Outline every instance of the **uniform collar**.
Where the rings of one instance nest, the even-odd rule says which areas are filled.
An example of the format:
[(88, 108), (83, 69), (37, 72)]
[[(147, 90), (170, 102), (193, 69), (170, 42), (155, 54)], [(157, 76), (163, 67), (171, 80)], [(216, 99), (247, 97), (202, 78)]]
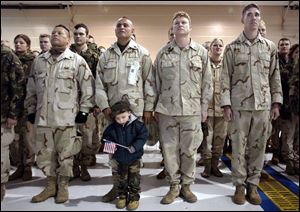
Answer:
[[(135, 41), (131, 39), (129, 43), (123, 52), (123, 53), (129, 50), (130, 49), (138, 49), (138, 45)], [(121, 54), (120, 50), (117, 44), (117, 42), (113, 43), (115, 44), (112, 44), (111, 48), (114, 49), (115, 52), (119, 54), (119, 53)]]
[(250, 42), (247, 38), (244, 33), (244, 31), (239, 35), (238, 39), (241, 43), (245, 43), (249, 45), (250, 46), (256, 43), (257, 42), (263, 42), (263, 38), (264, 39), (259, 32), (253, 43)]
[[(169, 47), (167, 48), (169, 52), (171, 49), (171, 51), (173, 50), (177, 52), (178, 54), (181, 50), (176, 43), (174, 39), (173, 41), (171, 41), (168, 45)], [(197, 43), (195, 42), (191, 39), (190, 38), (190, 43), (188, 44), (189, 45), (184, 48), (186, 49), (190, 49), (190, 48), (194, 50), (197, 50)]]
[[(72, 58), (74, 53), (68, 48), (66, 48), (66, 49), (62, 54), (58, 56), (56, 60), (59, 61), (63, 59), (70, 59)], [(50, 60), (48, 59), (52, 56), (51, 55), (50, 51), (48, 51), (43, 54), (39, 56), (42, 57), (46, 59), (46, 60)]]

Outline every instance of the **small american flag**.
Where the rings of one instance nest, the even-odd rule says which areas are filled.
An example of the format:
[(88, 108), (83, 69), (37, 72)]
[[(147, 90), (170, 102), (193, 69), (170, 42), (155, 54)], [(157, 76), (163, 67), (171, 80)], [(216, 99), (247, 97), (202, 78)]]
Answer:
[(110, 153), (110, 154), (114, 154), (117, 148), (115, 143), (110, 141), (108, 141), (106, 140), (104, 144), (103, 152)]

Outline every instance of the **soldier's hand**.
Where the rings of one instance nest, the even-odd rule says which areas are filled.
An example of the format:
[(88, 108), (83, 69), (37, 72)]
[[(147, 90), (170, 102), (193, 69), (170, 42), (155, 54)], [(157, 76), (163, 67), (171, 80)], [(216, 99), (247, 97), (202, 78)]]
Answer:
[(100, 112), (101, 114), (101, 111), (99, 107), (94, 107), (93, 110), (93, 115), (96, 117)]
[(224, 117), (225, 121), (229, 122), (230, 121), (232, 120), (233, 116), (231, 108), (231, 106), (225, 106), (224, 109)]
[(113, 118), (111, 117), (112, 111), (110, 107), (107, 108), (102, 111), (103, 112), (105, 117), (107, 120), (111, 120)]
[(32, 113), (28, 115), (27, 118), (30, 123), (33, 124), (35, 123), (35, 115), (37, 114), (34, 113)]
[(87, 113), (80, 111), (79, 111), (75, 119), (75, 122), (78, 123), (85, 123), (87, 121), (88, 113)]
[(271, 113), (272, 115), (272, 120), (276, 120), (280, 115), (279, 108), (280, 108), (279, 104), (275, 103), (272, 105)]
[(145, 124), (149, 124), (152, 120), (152, 112), (150, 111), (144, 111), (143, 114), (143, 120)]
[(15, 126), (16, 126), (17, 122), (17, 120), (16, 119), (8, 118), (7, 119), (5, 124), (6, 128), (10, 129)]
[(129, 146), (128, 150), (130, 153), (134, 153), (136, 151), (134, 147), (133, 146)]

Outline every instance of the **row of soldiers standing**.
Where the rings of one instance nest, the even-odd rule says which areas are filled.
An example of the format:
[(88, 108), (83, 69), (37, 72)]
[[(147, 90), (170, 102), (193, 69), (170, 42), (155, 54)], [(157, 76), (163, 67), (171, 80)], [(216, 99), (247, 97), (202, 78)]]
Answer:
[[(39, 202), (56, 195), (56, 203), (68, 201), (68, 179), (73, 176), (73, 165), (72, 156), (80, 152), (80, 139), (76, 135), (75, 122), (84, 125), (90, 113), (97, 113), (97, 105), (109, 121), (111, 113), (110, 106), (120, 100), (129, 100), (134, 113), (148, 123), (153, 119), (152, 112), (156, 111), (159, 127), (159, 132), (170, 189), (161, 202), (170, 205), (181, 192), (187, 202), (197, 202), (197, 197), (190, 191), (190, 185), (194, 182), (196, 151), (202, 140), (201, 122), (206, 121), (208, 107), (213, 92), (209, 58), (206, 50), (189, 38), (191, 17), (185, 12), (177, 12), (173, 19), (175, 39), (161, 49), (156, 58), (153, 71), (149, 52), (130, 38), (134, 31), (132, 21), (125, 17), (119, 19), (115, 30), (118, 41), (101, 56), (96, 69), (96, 80), (94, 86), (92, 74), (86, 63), (81, 57), (66, 50), (69, 40), (69, 31), (62, 25), (56, 26), (52, 33), (52, 49), (35, 60), (27, 85), (27, 95), (25, 103), (29, 116), (35, 117), (34, 121), (38, 124), (37, 129), (38, 150), (37, 163), (47, 177), (47, 186), (43, 192), (32, 198), (32, 202)], [(270, 132), (269, 120), (279, 117), (279, 106), (282, 102), (282, 94), (274, 44), (270, 41), (261, 37), (254, 25), (260, 15), (258, 5), (252, 4), (243, 8), (242, 21), (245, 27), (244, 32), (226, 48), (221, 79), (221, 105), (224, 109), (225, 121), (229, 121), (229, 134), (234, 142), (233, 150), (233, 179), (236, 190), (233, 200), (236, 204), (243, 204), (245, 200), (244, 190), (247, 186), (247, 194), (252, 204), (260, 204), (261, 200), (256, 190), (262, 165), (266, 139)], [(128, 71), (140, 70), (134, 82), (128, 78)], [(252, 56), (258, 61), (248, 60), (248, 48), (253, 48)], [(244, 72), (246, 66), (251, 70), (259, 70), (259, 74)], [(253, 85), (249, 75), (257, 80), (258, 85)], [(114, 185), (117, 177), (112, 166)], [(244, 134), (250, 129), (249, 138)], [(51, 159), (53, 152), (59, 155)], [(95, 94), (96, 105), (91, 97)], [(258, 54), (262, 49), (264, 54)], [(55, 78), (58, 83), (54, 83)]]

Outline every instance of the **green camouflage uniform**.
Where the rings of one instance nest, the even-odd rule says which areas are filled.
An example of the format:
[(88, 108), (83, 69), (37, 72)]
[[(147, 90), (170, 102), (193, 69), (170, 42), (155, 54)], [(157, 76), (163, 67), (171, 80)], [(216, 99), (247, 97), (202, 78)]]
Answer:
[(282, 103), (282, 92), (276, 47), (273, 42), (263, 38), (259, 33), (256, 39), (251, 44), (242, 32), (238, 38), (226, 46), (224, 53), (223, 64), (223, 70), (221, 76), (221, 107), (229, 105), (233, 112), (233, 119), (229, 122), (228, 129), (229, 136), (232, 141), (232, 172), (233, 184), (236, 186), (247, 183), (258, 185), (261, 170), (263, 166), (266, 143), (271, 131), (271, 104), (276, 103)]
[(292, 121), (291, 127), (288, 134), (291, 137), (288, 137), (287, 144), (287, 160), (289, 160), (293, 161), (296, 170), (298, 169), (299, 171), (299, 60), (297, 60), (293, 68), (293, 72), (289, 81), (289, 100), (291, 115), (291, 123)]
[[(34, 138), (34, 125), (27, 121), (27, 117), (28, 113), (26, 108), (24, 108), (21, 115), (18, 119), (18, 123), (15, 129), (15, 135), (14, 142), (10, 146), (10, 152), (12, 163), (17, 166), (24, 166), (26, 165), (31, 166), (34, 164), (35, 158), (34, 147), (35, 149)], [(25, 73), (25, 78), (27, 83), (28, 76), (31, 69), (31, 66), (35, 57), (32, 52), (28, 52), (24, 54), (16, 54), (20, 60), (22, 64), (23, 69)], [(25, 83), (24, 88), (26, 91), (26, 85)], [(26, 94), (23, 98), (25, 99)]]
[(157, 55), (154, 66), (156, 79), (157, 95), (157, 103), (154, 111), (158, 113), (159, 135), (160, 141), (162, 145), (162, 149), (165, 167), (168, 174), (167, 178), (171, 185), (186, 184), (191, 184), (194, 182), (196, 170), (196, 159), (197, 149), (200, 145), (203, 138), (203, 134), (201, 128), (201, 114), (208, 111), (208, 105), (211, 100), (213, 92), (212, 85), (212, 79), (210, 63), (207, 50), (203, 47), (193, 41), (186, 47), (181, 50), (173, 40), (162, 48)]
[(1, 184), (7, 183), (10, 170), (9, 151), (9, 144), (13, 142), (14, 136), (14, 128), (10, 129), (6, 128), (5, 125), (7, 118), (17, 119), (22, 112), (23, 108), (23, 102), (25, 94), (25, 78), (24, 71), (22, 67), (21, 63), (17, 56), (7, 47), (1, 44)]
[(37, 126), (37, 164), (46, 176), (59, 176), (72, 177), (73, 156), (79, 152), (81, 148), (81, 139), (76, 137), (75, 118), (79, 110), (87, 114), (94, 104), (94, 79), (88, 65), (82, 57), (67, 49), (54, 60), (49, 52), (39, 55), (34, 62), (28, 81), (27, 88), (27, 94), (25, 102), (25, 106), (27, 106), (29, 114), (36, 113), (35, 122)]

